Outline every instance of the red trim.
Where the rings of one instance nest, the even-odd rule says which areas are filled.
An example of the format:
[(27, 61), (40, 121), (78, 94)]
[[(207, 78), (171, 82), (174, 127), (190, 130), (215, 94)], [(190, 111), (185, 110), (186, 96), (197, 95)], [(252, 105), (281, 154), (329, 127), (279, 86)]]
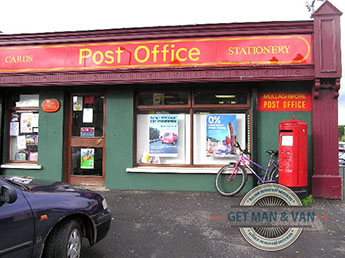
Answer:
[(234, 37), (191, 39), (170, 39), (146, 41), (106, 42), (82, 44), (31, 46), (6, 47), (0, 48), (0, 59), (2, 63), (0, 71), (4, 73), (13, 72), (65, 71), (78, 70), (123, 69), (185, 67), (216, 66), (272, 65), (312, 64), (312, 50), (311, 35), (271, 35), (267, 36)]

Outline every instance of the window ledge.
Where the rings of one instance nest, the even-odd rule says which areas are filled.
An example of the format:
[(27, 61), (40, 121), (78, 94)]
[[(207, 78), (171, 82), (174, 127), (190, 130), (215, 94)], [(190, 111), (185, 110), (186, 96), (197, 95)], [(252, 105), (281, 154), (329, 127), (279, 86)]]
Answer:
[[(200, 167), (160, 167), (147, 166), (147, 167), (143, 166), (139, 166), (139, 167), (130, 168), (126, 168), (126, 172), (131, 173), (161, 173), (182, 174), (217, 174), (217, 173), (221, 167), (208, 167), (204, 168)], [(252, 174), (250, 170), (246, 168), (247, 174)]]
[(155, 167), (149, 166), (151, 167), (139, 166), (141, 167), (127, 168), (125, 172), (134, 173), (140, 172), (145, 173), (164, 173), (185, 174), (190, 173), (203, 174), (216, 174), (219, 170), (221, 168), (196, 168), (176, 167)]
[(42, 165), (32, 164), (20, 164), (8, 163), (6, 164), (2, 164), (1, 167), (3, 169), (19, 169), (36, 170), (41, 170), (43, 168)]

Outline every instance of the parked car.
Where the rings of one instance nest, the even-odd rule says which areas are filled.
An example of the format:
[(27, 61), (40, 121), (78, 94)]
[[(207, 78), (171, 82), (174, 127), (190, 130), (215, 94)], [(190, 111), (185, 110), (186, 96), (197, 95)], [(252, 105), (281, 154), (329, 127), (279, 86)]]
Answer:
[(339, 145), (339, 151), (345, 151), (345, 142), (340, 142), (338, 143)]
[(165, 133), (161, 138), (161, 143), (164, 143), (175, 144), (177, 140), (177, 135), (174, 133)]
[(339, 166), (344, 167), (345, 167), (345, 150), (339, 150)]
[(98, 242), (106, 236), (110, 227), (112, 216), (105, 199), (100, 194), (65, 183), (61, 182), (50, 182), (28, 177), (0, 176), (0, 232), (1, 236), (0, 247), (0, 257), (47, 257), (51, 258), (80, 257), (82, 245), (82, 237), (88, 238), (90, 246)]

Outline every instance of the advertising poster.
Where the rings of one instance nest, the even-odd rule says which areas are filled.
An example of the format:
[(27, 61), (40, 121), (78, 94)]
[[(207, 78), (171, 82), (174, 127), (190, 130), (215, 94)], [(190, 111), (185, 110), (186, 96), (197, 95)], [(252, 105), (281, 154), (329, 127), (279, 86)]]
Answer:
[(207, 116), (206, 123), (206, 129), (207, 144), (206, 157), (226, 158), (235, 156), (236, 136), (236, 115), (226, 114), (213, 114)]
[(149, 155), (155, 156), (176, 157), (178, 152), (177, 146), (178, 138), (178, 115), (149, 115)]
[(33, 120), (34, 114), (32, 113), (22, 113), (20, 117), (20, 129), (21, 133), (32, 133), (33, 131)]
[(80, 130), (80, 135), (81, 137), (92, 138), (94, 137), (95, 128), (93, 127), (81, 127)]
[(9, 135), (12, 136), (18, 136), (19, 134), (19, 123), (17, 122), (10, 122), (10, 126)]
[(83, 123), (93, 123), (93, 108), (84, 108), (83, 111)]
[(73, 96), (73, 111), (82, 111), (83, 109), (83, 97), (81, 96)]
[(81, 155), (80, 168), (83, 169), (94, 169), (94, 149), (92, 148), (81, 148)]

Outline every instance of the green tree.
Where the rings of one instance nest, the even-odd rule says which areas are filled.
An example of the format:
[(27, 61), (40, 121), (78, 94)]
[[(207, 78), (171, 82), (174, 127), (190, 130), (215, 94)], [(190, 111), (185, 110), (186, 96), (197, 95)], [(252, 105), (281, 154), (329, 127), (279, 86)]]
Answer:
[(345, 127), (344, 125), (340, 125), (339, 127), (338, 125), (338, 141), (343, 142), (345, 142), (345, 132), (344, 127)]

